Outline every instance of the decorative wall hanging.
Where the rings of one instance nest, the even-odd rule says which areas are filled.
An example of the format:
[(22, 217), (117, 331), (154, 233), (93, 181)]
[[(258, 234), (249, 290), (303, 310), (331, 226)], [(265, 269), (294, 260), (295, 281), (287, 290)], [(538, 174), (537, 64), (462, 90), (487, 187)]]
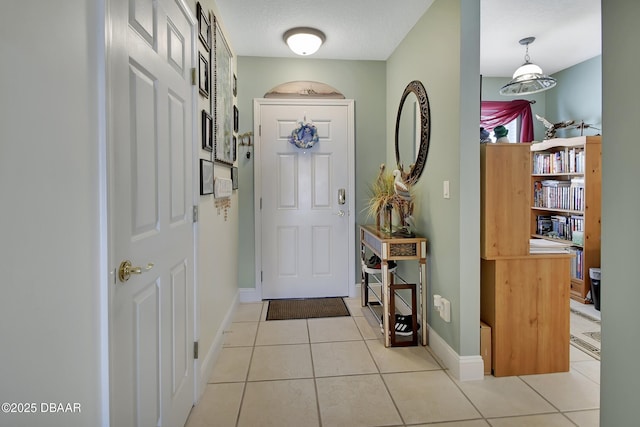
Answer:
[(220, 215), (222, 211), (223, 213), (224, 211), (224, 220), (227, 221), (228, 217), (228, 212), (231, 207), (231, 198), (223, 198), (221, 199), (215, 199), (214, 203), (217, 210), (217, 214)]
[(316, 126), (312, 122), (306, 120), (306, 114), (304, 120), (298, 121), (298, 125), (292, 132), (289, 138), (289, 142), (293, 144), (299, 148), (305, 149), (310, 148), (318, 142), (319, 138)]
[(250, 159), (251, 158), (251, 154), (250, 147), (252, 147), (252, 140), (253, 132), (245, 132), (247, 133), (240, 134), (238, 137), (240, 141), (238, 145), (244, 147), (244, 146), (248, 147), (245, 155), (246, 159)]
[(237, 190), (238, 188), (238, 173), (239, 171), (237, 167), (232, 167), (231, 171), (232, 187), (233, 190)]
[(231, 51), (218, 24), (217, 20), (214, 15), (214, 55), (215, 60), (214, 73), (214, 107), (215, 135), (214, 160), (228, 165), (233, 165), (233, 115), (232, 72), (232, 56)]
[(233, 108), (233, 126), (234, 132), (238, 132), (239, 128), (239, 111), (237, 107), (237, 106), (234, 105)]
[(231, 197), (233, 186), (232, 179), (219, 177), (215, 177), (215, 182), (214, 188), (215, 205), (220, 216), (221, 211), (224, 210), (224, 218), (226, 222), (228, 215), (228, 211), (231, 206)]
[(322, 82), (308, 81), (292, 81), (278, 85), (267, 92), (264, 96), (266, 98), (322, 98), (345, 99), (345, 96), (336, 89)]
[(208, 151), (213, 151), (212, 141), (212, 137), (213, 121), (212, 116), (208, 114), (206, 110), (202, 110), (201, 114), (202, 118), (201, 122), (202, 122), (201, 138), (202, 140), (202, 148)]
[(214, 190), (213, 163), (204, 159), (200, 159), (200, 194), (204, 195), (213, 194)]
[(233, 160), (234, 163), (237, 159), (237, 137), (234, 135), (232, 139)]
[(209, 63), (205, 57), (201, 52), (199, 55), (199, 90), (200, 94), (207, 98), (208, 98), (209, 94), (210, 80), (209, 82)]
[(207, 14), (203, 9), (199, 1), (197, 4), (197, 14), (199, 34), (199, 39), (203, 44), (207, 51), (209, 51), (211, 46), (211, 27), (209, 18)]

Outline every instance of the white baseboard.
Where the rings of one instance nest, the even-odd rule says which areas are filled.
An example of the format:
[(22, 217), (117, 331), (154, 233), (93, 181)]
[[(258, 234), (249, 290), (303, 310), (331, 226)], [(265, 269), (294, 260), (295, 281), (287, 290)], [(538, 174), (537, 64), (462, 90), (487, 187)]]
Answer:
[(256, 288), (239, 288), (239, 301), (242, 303), (246, 303), (261, 302), (262, 298), (261, 291)]
[[(447, 342), (443, 339), (427, 324), (428, 332), (428, 337), (429, 347), (442, 362), (447, 369), (451, 372), (454, 377), (462, 381), (467, 381), (484, 379), (484, 363), (481, 355), (473, 356), (460, 356), (451, 348)], [(396, 305), (402, 312), (402, 304), (398, 302)], [(359, 295), (360, 290), (359, 283), (356, 288)], [(379, 292), (379, 285), (369, 285), (374, 287), (378, 286)]]
[[(261, 302), (262, 298), (261, 291), (256, 288), (239, 288), (239, 301), (242, 303), (248, 303)], [(356, 297), (360, 295), (360, 290), (359, 283), (349, 286), (348, 296), (352, 298)]]
[(450, 347), (448, 343), (437, 334), (432, 328), (428, 326), (429, 344), (430, 348), (449, 370), (455, 378), (461, 381), (468, 381), (484, 379), (484, 364), (481, 355), (473, 356), (460, 356)]
[(213, 367), (218, 358), (223, 347), (224, 339), (224, 331), (229, 329), (230, 326), (238, 305), (240, 292), (237, 292), (235, 297), (230, 306), (211, 344), (203, 358), (201, 352), (200, 356), (199, 369), (196, 370), (196, 385), (197, 389), (194, 403), (198, 402), (204, 392), (212, 373)]

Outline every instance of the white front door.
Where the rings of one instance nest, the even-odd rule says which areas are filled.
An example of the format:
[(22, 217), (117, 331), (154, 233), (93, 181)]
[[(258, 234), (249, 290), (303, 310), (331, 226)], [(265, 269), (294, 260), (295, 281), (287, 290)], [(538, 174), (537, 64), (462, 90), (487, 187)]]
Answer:
[[(116, 276), (110, 288), (110, 418), (113, 427), (183, 426), (194, 401), (193, 329), (194, 325), (194, 225), (192, 220), (193, 190), (192, 112), (194, 91), (191, 81), (194, 23), (193, 15), (181, 0), (111, 0), (107, 20), (109, 39), (107, 46), (108, 59), (109, 207), (110, 244), (109, 263)], [(128, 280), (119, 278), (118, 267), (127, 259), (136, 267)]]
[[(259, 105), (256, 117), (259, 127), (258, 147), (256, 151), (260, 163), (261, 223), (261, 254), (262, 297), (266, 299), (348, 296), (351, 281), (350, 272), (354, 248), (350, 236), (353, 232), (353, 191), (352, 187), (353, 141), (353, 101), (340, 101), (331, 102), (309, 101), (303, 103), (291, 101), (273, 104), (265, 100)], [(288, 141), (291, 133), (305, 117), (316, 126), (320, 140), (312, 148), (300, 149)]]

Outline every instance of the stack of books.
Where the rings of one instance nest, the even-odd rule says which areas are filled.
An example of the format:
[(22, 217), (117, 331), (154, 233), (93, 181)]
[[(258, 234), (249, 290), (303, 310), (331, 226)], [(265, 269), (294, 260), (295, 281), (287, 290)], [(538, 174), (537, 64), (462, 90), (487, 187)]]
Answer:
[(561, 253), (570, 253), (570, 243), (566, 243), (554, 241), (550, 241), (545, 239), (530, 239), (530, 254), (538, 254)]

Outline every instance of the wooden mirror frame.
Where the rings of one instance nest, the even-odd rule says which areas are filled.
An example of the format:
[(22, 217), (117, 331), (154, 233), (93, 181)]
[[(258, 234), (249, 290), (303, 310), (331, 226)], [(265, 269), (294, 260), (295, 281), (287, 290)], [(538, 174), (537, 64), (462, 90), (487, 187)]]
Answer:
[[(402, 172), (405, 182), (411, 184), (415, 184), (418, 180), (423, 172), (427, 159), (430, 142), (430, 108), (427, 93), (422, 83), (417, 80), (413, 80), (407, 85), (400, 100), (396, 121), (395, 136), (395, 149), (397, 166)], [(404, 172), (400, 158), (399, 133), (400, 119), (404, 103), (407, 97), (411, 93), (415, 94), (418, 100), (420, 115), (420, 146), (415, 161), (408, 172)]]

